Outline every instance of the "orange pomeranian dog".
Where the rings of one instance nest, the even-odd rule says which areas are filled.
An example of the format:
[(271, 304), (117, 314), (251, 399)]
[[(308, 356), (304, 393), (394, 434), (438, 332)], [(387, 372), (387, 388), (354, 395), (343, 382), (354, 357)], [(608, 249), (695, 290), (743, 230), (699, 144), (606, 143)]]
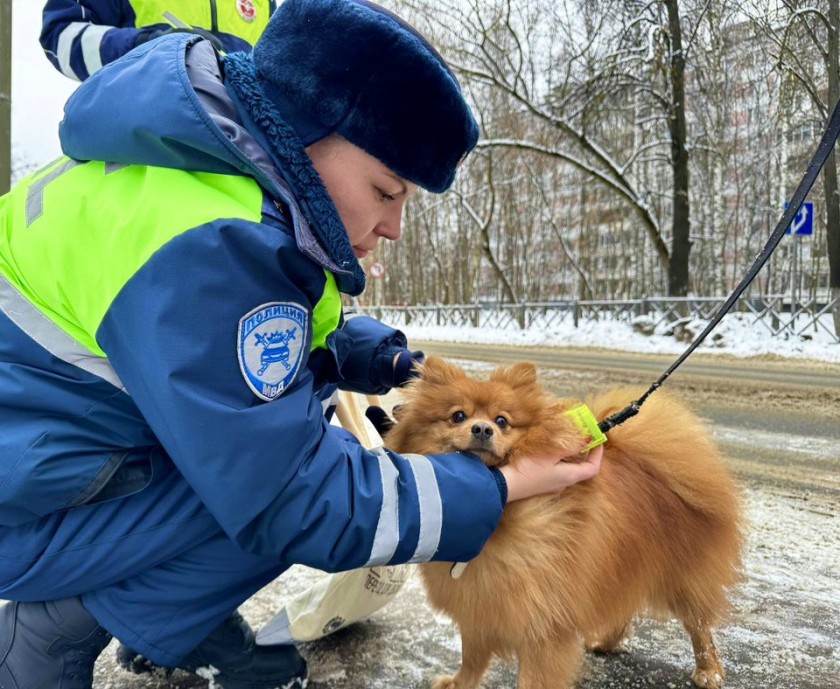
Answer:
[[(509, 503), (497, 531), (456, 579), (452, 563), (428, 563), (420, 567), (431, 604), (457, 623), (462, 637), (462, 666), (455, 676), (436, 678), (433, 689), (476, 689), (493, 656), (519, 659), (518, 689), (568, 689), (579, 675), (583, 648), (612, 652), (630, 632), (634, 616), (641, 612), (679, 617), (692, 640), (696, 664), (692, 679), (698, 687), (720, 688), (725, 674), (710, 631), (727, 614), (729, 589), (740, 579), (742, 541), (739, 491), (702, 422), (673, 396), (660, 391), (648, 400), (638, 415), (610, 432), (599, 476), (556, 494)], [(467, 377), (463, 370), (433, 356), (423, 366), (422, 375), (405, 390), (406, 402), (397, 411), (398, 422), (386, 437), (386, 446), (400, 452), (429, 453), (460, 451), (477, 454), (488, 466), (515, 465), (519, 456), (566, 456), (578, 454), (587, 442), (564, 412), (580, 402), (552, 397), (538, 386), (535, 367), (527, 362), (496, 370), (485, 383)], [(599, 421), (618, 411), (640, 395), (628, 390), (615, 390), (588, 402)]]

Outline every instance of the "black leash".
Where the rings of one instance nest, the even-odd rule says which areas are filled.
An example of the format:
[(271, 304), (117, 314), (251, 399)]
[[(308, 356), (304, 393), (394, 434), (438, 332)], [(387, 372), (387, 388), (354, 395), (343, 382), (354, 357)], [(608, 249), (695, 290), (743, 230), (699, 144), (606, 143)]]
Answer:
[(743, 279), (724, 303), (717, 311), (707, 326), (694, 340), (687, 349), (650, 387), (640, 398), (622, 410), (600, 422), (598, 427), (604, 433), (628, 420), (638, 413), (642, 405), (693, 352), (719, 323), (753, 280), (771, 256), (800, 210), (806, 197), (830, 155), (840, 134), (840, 101), (835, 107), (818, 147), (808, 167), (785, 212), (764, 247)]

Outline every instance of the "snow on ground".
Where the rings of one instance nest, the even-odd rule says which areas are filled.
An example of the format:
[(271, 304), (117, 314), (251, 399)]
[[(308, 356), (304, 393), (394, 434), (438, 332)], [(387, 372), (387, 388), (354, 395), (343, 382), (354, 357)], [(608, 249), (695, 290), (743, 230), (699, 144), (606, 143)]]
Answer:
[[(611, 320), (589, 321), (581, 320), (576, 328), (570, 321), (552, 325), (546, 328), (532, 328), (527, 330), (457, 326), (418, 326), (394, 324), (412, 340), (461, 342), (534, 346), (597, 347), (644, 353), (679, 354), (687, 348), (688, 344), (666, 334), (663, 326), (658, 327), (653, 335), (647, 336), (635, 331), (630, 324)], [(740, 314), (727, 315), (705, 342), (698, 348), (698, 352), (744, 357), (771, 355), (788, 358), (814, 360), (840, 363), (840, 346), (822, 325), (818, 330), (808, 330), (807, 339), (799, 336), (773, 336), (764, 325)]]

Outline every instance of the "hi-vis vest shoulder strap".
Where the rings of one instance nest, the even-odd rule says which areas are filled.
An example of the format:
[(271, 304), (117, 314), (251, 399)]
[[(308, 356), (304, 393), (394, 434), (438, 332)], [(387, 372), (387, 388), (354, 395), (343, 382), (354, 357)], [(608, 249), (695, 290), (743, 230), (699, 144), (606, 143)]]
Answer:
[(268, 22), (272, 10), (270, 0), (196, 0), (179, 2), (171, 0), (130, 0), (136, 16), (135, 25), (139, 27), (178, 22), (185, 25), (231, 34), (243, 39), (253, 46), (264, 30)]
[[(110, 306), (122, 288), (158, 249), (183, 232), (222, 218), (237, 218), (259, 223), (262, 217), (263, 192), (254, 180), (247, 177), (175, 170), (166, 168), (93, 162), (82, 163), (64, 157), (19, 182), (0, 202), (0, 270), (0, 309), (48, 350), (55, 354), (55, 343), (42, 342), (38, 332), (55, 340), (42, 321), (46, 319), (64, 335), (64, 340), (84, 349), (59, 358), (70, 360), (74, 354), (84, 358), (105, 356), (94, 337)], [(324, 293), (313, 311), (313, 347), (324, 347), (327, 335), (339, 325), (341, 311), (340, 296), (332, 274), (326, 272)]]

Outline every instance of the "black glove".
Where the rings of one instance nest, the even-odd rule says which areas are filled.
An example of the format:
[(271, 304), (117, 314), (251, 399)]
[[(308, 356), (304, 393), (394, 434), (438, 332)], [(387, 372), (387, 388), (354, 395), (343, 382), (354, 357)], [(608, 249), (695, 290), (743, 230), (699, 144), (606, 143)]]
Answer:
[(422, 364), (425, 360), (425, 356), (423, 352), (418, 350), (413, 352), (406, 350), (399, 354), (394, 364), (394, 387), (402, 387), (415, 378), (419, 377), (420, 372), (416, 364)]
[(366, 417), (370, 420), (372, 424), (380, 436), (385, 436), (390, 429), (396, 424), (381, 407), (375, 406), (369, 406), (365, 412)]
[(224, 52), (224, 45), (218, 36), (207, 30), (196, 27), (172, 27), (164, 29), (146, 29), (139, 31), (135, 43), (135, 47), (161, 36), (177, 33), (191, 33), (202, 37), (210, 42), (219, 51)]

